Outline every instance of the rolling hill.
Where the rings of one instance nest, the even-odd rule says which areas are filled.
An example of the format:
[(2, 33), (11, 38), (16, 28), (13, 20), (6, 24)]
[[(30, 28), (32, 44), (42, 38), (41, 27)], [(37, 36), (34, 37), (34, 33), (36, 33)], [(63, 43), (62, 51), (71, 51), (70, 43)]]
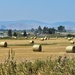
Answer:
[(19, 20), (15, 21), (0, 21), (0, 29), (21, 29), (19, 30), (25, 29), (38, 28), (38, 26), (44, 27), (44, 26), (57, 28), (57, 27), (61, 25), (64, 26), (66, 26), (64, 27), (68, 30), (75, 30), (75, 22), (69, 21), (59, 22), (51, 23), (47, 23), (34, 20)]

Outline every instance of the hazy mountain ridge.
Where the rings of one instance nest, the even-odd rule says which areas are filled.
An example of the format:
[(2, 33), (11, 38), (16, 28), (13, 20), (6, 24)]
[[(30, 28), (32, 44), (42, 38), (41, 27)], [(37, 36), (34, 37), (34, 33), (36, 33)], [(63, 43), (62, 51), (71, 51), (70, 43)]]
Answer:
[(58, 26), (60, 25), (65, 26), (66, 29), (69, 30), (75, 30), (75, 22), (69, 21), (63, 21), (65, 22), (60, 22), (52, 23), (51, 25), (59, 27)]
[(44, 27), (44, 26), (57, 28), (57, 27), (61, 25), (64, 26), (66, 26), (64, 27), (68, 30), (75, 30), (75, 22), (69, 21), (59, 22), (51, 23), (47, 23), (39, 21), (33, 20), (18, 20), (16, 21), (0, 21), (0, 29), (22, 29), (20, 30), (25, 29), (38, 28), (38, 26)]

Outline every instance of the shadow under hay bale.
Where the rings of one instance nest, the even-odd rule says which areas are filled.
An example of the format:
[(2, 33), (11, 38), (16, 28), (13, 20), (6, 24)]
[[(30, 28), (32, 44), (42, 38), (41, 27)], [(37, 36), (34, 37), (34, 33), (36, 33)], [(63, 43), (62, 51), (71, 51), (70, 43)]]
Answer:
[(7, 47), (7, 42), (0, 42), (0, 47)]
[(67, 46), (66, 49), (66, 53), (75, 53), (75, 46)]
[(41, 52), (42, 50), (42, 46), (40, 45), (33, 45), (33, 51), (37, 52)]

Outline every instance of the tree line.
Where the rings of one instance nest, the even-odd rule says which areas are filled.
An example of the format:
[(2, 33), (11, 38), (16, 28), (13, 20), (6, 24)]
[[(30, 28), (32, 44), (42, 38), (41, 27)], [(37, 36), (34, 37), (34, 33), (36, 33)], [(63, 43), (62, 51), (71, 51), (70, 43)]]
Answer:
[(41, 28), (41, 26), (40, 26), (36, 29), (32, 28), (31, 30), (32, 32), (42, 34), (40, 33), (45, 34), (55, 34), (55, 32), (66, 32), (65, 26), (60, 25), (60, 27), (59, 25), (57, 29), (56, 30), (53, 26), (53, 28), (49, 28), (45, 26), (46, 27)]
[[(18, 36), (17, 32), (12, 32), (12, 30), (10, 28), (8, 31), (8, 36), (10, 37), (14, 36), (17, 37)], [(24, 36), (27, 36), (26, 29), (25, 31), (24, 29), (23, 34), (20, 35)]]
[[(53, 28), (49, 28), (45, 26), (43, 28), (40, 26), (36, 29), (32, 28), (31, 31), (32, 32), (34, 32), (34, 35), (37, 35), (37, 33), (42, 34), (55, 34), (55, 32), (66, 32), (65, 26), (59, 25), (61, 26), (56, 27), (58, 28), (56, 30), (53, 26)], [(10, 28), (8, 31), (8, 36), (11, 36), (9, 37), (13, 36), (17, 37), (19, 35), (15, 32), (12, 33), (12, 30)], [(24, 30), (22, 36), (27, 36), (27, 34), (26, 30)]]

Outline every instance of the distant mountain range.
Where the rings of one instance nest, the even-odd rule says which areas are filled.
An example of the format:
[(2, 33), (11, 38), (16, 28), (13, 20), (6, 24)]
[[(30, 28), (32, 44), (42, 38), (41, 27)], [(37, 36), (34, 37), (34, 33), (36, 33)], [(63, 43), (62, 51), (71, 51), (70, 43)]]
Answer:
[(68, 30), (75, 30), (75, 22), (69, 21), (59, 22), (51, 23), (47, 23), (39, 21), (33, 20), (20, 20), (16, 21), (0, 21), (0, 29), (21, 29), (19, 30), (25, 29), (38, 28), (38, 26), (44, 27), (44, 26), (48, 27), (52, 27), (56, 28), (61, 25), (64, 26), (66, 26), (64, 27)]

